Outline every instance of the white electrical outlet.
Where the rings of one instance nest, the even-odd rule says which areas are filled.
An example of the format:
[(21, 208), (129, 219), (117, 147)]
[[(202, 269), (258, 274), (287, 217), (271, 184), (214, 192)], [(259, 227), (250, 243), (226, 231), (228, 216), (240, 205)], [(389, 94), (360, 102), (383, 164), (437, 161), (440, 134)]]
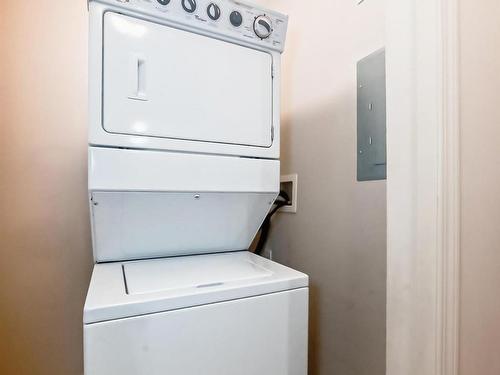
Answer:
[(290, 205), (283, 206), (278, 212), (291, 213), (297, 213), (297, 205), (298, 183), (298, 174), (291, 174), (289, 175), (285, 175), (281, 176), (281, 190), (284, 190), (289, 196), (291, 201)]

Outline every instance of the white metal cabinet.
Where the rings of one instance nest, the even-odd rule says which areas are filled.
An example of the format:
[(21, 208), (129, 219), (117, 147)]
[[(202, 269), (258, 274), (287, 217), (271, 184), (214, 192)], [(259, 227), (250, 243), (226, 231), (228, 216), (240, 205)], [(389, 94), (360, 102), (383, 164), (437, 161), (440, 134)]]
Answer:
[(85, 375), (284, 375), (305, 375), (307, 371), (307, 331), (308, 288), (295, 290), (154, 314), (85, 325)]

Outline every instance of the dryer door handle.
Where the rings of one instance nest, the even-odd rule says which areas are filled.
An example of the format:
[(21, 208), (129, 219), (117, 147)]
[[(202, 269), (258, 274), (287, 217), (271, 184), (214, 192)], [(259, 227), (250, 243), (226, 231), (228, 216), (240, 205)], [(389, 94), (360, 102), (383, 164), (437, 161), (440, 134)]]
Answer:
[(129, 75), (128, 79), (130, 83), (129, 82), (130, 92), (128, 98), (134, 100), (148, 101), (146, 90), (146, 61), (143, 55), (135, 54), (131, 56), (129, 63)]

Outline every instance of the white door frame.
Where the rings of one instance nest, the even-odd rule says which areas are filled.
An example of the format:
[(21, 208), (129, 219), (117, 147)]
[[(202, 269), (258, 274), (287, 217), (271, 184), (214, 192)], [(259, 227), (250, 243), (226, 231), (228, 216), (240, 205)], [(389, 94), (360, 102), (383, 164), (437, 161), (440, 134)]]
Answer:
[(387, 0), (387, 99), (388, 121), (387, 125), (388, 161), (387, 197), (388, 232), (387, 291), (387, 375), (456, 375), (458, 371), (458, 336), (460, 221), (460, 194), (458, 78), (458, 0)]

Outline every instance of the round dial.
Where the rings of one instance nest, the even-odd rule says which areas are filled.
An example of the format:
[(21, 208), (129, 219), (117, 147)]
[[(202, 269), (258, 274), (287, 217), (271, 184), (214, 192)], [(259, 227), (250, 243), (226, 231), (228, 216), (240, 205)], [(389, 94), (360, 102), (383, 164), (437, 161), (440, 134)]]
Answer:
[(254, 23), (254, 31), (257, 36), (262, 39), (264, 39), (268, 38), (271, 34), (273, 30), (272, 27), (272, 22), (270, 18), (264, 15), (263, 15), (256, 17)]
[(193, 13), (196, 9), (197, 7), (196, 0), (182, 0), (182, 2), (181, 3), (184, 10), (189, 13)]
[(240, 12), (236, 11), (233, 11), (230, 15), (230, 21), (233, 26), (238, 27), (243, 23), (243, 18)]
[(159, 4), (164, 5), (168, 5), (170, 2), (170, 0), (157, 0)]
[(219, 19), (221, 15), (221, 11), (219, 6), (218, 5), (214, 3), (210, 3), (207, 8), (207, 14), (210, 19), (214, 20), (214, 21)]

